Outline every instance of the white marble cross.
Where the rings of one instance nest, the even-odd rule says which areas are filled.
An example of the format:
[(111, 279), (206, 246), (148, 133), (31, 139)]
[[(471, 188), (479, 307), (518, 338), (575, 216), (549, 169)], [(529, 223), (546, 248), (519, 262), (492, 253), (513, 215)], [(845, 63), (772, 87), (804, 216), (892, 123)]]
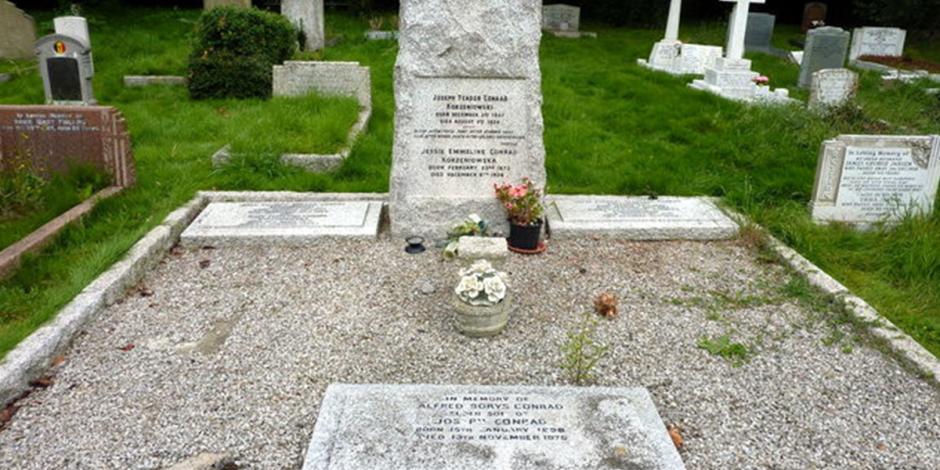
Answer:
[(671, 0), (667, 25), (665, 36), (665, 40), (670, 41), (677, 41), (679, 30), (682, 0)]
[(721, 0), (721, 1), (735, 3), (729, 30), (726, 59), (743, 59), (744, 53), (745, 36), (750, 4), (763, 4), (767, 0)]

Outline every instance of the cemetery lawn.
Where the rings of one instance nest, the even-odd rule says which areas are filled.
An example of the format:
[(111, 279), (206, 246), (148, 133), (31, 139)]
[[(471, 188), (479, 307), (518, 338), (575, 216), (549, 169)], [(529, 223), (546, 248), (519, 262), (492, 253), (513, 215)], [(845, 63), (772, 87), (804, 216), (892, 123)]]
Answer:
[[(549, 192), (566, 194), (633, 194), (706, 195), (722, 197), (730, 207), (745, 213), (860, 295), (936, 355), (940, 356), (940, 231), (940, 215), (910, 219), (895, 228), (861, 234), (840, 226), (816, 227), (807, 211), (821, 141), (843, 134), (864, 133), (914, 134), (936, 133), (940, 127), (940, 101), (925, 94), (926, 84), (882, 84), (876, 74), (863, 74), (859, 102), (863, 111), (843, 110), (830, 116), (815, 116), (798, 107), (762, 108), (745, 106), (687, 88), (687, 80), (649, 71), (635, 65), (635, 58), (647, 56), (662, 30), (615, 29), (587, 24), (581, 29), (599, 32), (599, 39), (568, 40), (545, 36), (541, 52)], [(188, 35), (199, 11), (129, 8), (120, 10), (88, 10), (96, 64), (95, 92), (100, 102), (118, 107), (128, 120), (138, 165), (139, 185), (99, 205), (83, 222), (67, 229), (41, 256), (31, 257), (14, 277), (0, 284), (0, 354), (5, 354), (118, 259), (144, 234), (200, 190), (274, 190), (360, 192), (387, 192), (393, 130), (392, 71), (397, 51), (395, 42), (363, 41), (366, 20), (328, 13), (327, 30), (341, 42), (321, 53), (304, 53), (302, 57), (358, 61), (373, 68), (373, 119), (345, 165), (334, 174), (313, 175), (279, 165), (276, 155), (295, 145), (312, 152), (338, 149), (356, 116), (353, 100), (312, 97), (300, 99), (192, 102), (182, 88), (123, 88), (121, 79), (124, 74), (185, 74)], [(0, 103), (42, 103), (42, 87), (32, 63), (5, 63), (0, 68), (15, 71), (16, 79), (0, 86)], [(770, 76), (772, 86), (790, 88), (796, 98), (805, 99), (807, 93), (795, 89), (799, 68), (773, 56), (754, 55), (754, 69)], [(681, 36), (684, 41), (722, 44), (725, 24), (683, 25)], [(213, 170), (209, 158), (219, 147), (232, 141), (247, 155), (222, 170)], [(913, 57), (937, 60), (940, 44), (919, 43), (912, 38), (907, 47)], [(774, 42), (787, 49), (787, 38), (799, 37), (798, 28), (780, 27)], [(33, 12), (43, 30), (50, 30), (52, 12)]]

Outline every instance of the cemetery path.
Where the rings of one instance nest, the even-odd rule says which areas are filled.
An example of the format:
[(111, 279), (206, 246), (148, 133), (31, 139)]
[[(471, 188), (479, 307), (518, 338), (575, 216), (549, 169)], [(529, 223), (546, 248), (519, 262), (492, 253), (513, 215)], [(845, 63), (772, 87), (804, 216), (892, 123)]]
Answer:
[[(596, 371), (599, 385), (649, 387), (664, 422), (680, 426), (686, 442), (681, 454), (688, 468), (940, 468), (940, 393), (868, 343), (826, 305), (815, 301), (781, 266), (759, 262), (748, 249), (734, 242), (684, 242), (650, 243), (578, 240), (553, 242), (547, 255), (527, 258), (513, 255), (506, 264), (518, 304), (505, 334), (490, 340), (472, 340), (455, 333), (447, 303), (457, 268), (431, 252), (416, 256), (406, 255), (398, 242), (335, 241), (296, 248), (255, 247), (175, 250), (121, 302), (110, 307), (80, 334), (55, 372), (54, 384), (29, 396), (0, 437), (0, 468), (162, 468), (201, 452), (228, 452), (249, 468), (299, 468), (317, 417), (319, 401), (329, 383), (400, 383), (561, 385), (567, 380), (559, 365), (566, 334), (599, 293), (609, 290), (620, 298), (621, 315), (600, 322), (596, 337), (611, 349)], [(420, 293), (427, 281), (437, 288), (433, 294)]]

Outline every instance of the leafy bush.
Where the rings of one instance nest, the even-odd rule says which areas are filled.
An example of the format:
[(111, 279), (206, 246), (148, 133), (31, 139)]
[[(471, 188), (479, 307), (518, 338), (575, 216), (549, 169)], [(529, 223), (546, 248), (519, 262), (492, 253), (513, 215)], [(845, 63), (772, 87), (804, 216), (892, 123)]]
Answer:
[(219, 7), (203, 13), (197, 26), (194, 37), (194, 46), (189, 65), (190, 93), (193, 99), (267, 97), (271, 94), (272, 66), (283, 62), (291, 57), (296, 50), (298, 33), (292, 24), (282, 15), (254, 9)]

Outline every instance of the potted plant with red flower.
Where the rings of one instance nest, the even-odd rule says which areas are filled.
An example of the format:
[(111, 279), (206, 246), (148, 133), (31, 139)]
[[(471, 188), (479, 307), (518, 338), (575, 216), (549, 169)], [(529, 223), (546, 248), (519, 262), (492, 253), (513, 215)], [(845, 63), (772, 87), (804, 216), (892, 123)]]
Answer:
[(496, 196), (507, 212), (507, 217), (510, 224), (510, 235), (508, 242), (511, 249), (524, 252), (539, 252), (543, 246), (541, 242), (541, 235), (543, 223), (544, 206), (542, 201), (543, 191), (537, 187), (531, 179), (524, 177), (520, 184), (503, 183), (494, 185)]

